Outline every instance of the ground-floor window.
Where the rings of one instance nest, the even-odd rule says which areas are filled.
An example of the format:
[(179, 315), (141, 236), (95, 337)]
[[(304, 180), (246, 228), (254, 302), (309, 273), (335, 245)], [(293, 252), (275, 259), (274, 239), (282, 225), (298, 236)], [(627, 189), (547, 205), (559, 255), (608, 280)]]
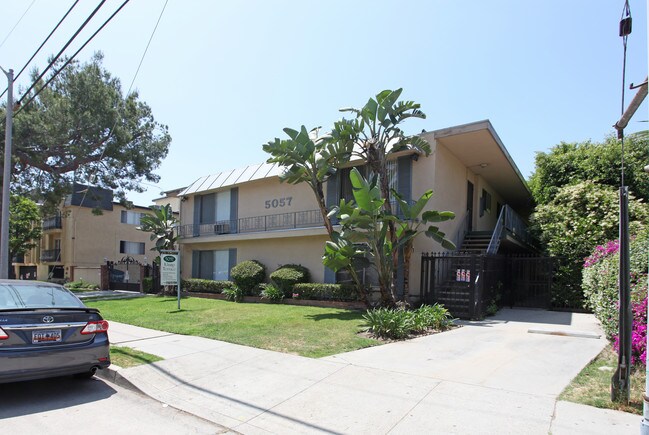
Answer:
[(230, 275), (230, 270), (236, 263), (236, 249), (224, 249), (222, 250), (205, 250), (193, 252), (193, 267), (192, 276), (196, 278), (214, 280), (228, 280)]

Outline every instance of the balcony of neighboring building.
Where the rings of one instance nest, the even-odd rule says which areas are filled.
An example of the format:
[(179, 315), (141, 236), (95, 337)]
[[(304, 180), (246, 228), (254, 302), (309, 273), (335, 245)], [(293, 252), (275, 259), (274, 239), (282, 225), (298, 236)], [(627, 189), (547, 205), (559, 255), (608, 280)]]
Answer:
[(49, 249), (45, 250), (41, 250), (40, 261), (43, 262), (60, 262), (61, 260), (61, 250), (59, 249)]
[(44, 218), (42, 222), (42, 227), (43, 231), (53, 231), (62, 229), (62, 218), (60, 214), (57, 214), (52, 216)]

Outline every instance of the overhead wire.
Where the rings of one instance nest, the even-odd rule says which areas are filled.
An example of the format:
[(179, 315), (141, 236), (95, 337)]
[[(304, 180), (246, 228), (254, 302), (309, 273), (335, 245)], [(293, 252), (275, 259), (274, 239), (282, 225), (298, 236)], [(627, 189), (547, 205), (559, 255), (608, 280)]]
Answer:
[(0, 44), (0, 48), (2, 47), (22, 20), (27, 13), (35, 3), (35, 0), (33, 0), (16, 23), (8, 33)]
[[(24, 103), (21, 101), (29, 94), (26, 92), (17, 103), (20, 107), (16, 110), (15, 115), (19, 114), (23, 109), (25, 107), (35, 99), (58, 75), (66, 67), (73, 61), (76, 57), (94, 38), (122, 9), (130, 0), (125, 0), (113, 14), (97, 29), (75, 53), (70, 57), (67, 60), (59, 69), (55, 71), (42, 87), (37, 91)], [(105, 2), (105, 0), (101, 3)]]
[[(48, 41), (58, 28), (71, 12), (80, 0), (76, 0), (44, 40), (18, 73), (14, 76), (14, 81), (17, 80), (24, 71), (29, 65), (34, 58), (40, 51), (42, 48)], [(0, 95), (0, 99), (4, 96), (8, 89), (7, 87)]]
[[(106, 0), (102, 0), (98, 5), (71, 37), (63, 47), (55, 56), (50, 62), (40, 75), (36, 78), (32, 84), (23, 95), (17, 102), (19, 106), (22, 104), (24, 99), (29, 93), (38, 83), (49, 70), (56, 62), (67, 48), (74, 40), (106, 2)], [(30, 101), (34, 99), (32, 98)], [(18, 110), (16, 114), (19, 112)]]
[[(146, 46), (143, 52), (139, 63), (135, 73), (127, 91), (125, 95), (127, 98), (131, 92), (136, 79), (138, 75), (151, 43), (159, 25), (168, 3), (168, 0), (165, 0), (165, 2), (150, 36)], [(108, 140), (111, 136), (118, 123), (119, 119), (116, 119), (107, 136)], [(100, 155), (99, 162), (103, 159), (107, 147), (103, 147)], [(90, 184), (94, 183), (94, 179), (96, 176), (96, 170), (95, 173), (90, 175), (89, 180)], [(84, 201), (89, 189), (85, 189), (85, 191), (81, 201), (82, 205)]]

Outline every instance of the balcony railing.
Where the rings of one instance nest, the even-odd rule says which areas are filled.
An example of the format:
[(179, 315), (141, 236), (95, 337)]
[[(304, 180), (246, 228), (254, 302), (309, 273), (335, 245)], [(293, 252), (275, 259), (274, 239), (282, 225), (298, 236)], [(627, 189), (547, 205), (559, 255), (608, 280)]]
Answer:
[(61, 215), (58, 215), (54, 216), (48, 217), (44, 219), (43, 218), (42, 227), (44, 231), (55, 229), (62, 229), (62, 220)]
[(192, 224), (182, 225), (178, 227), (178, 234), (180, 238), (195, 237), (210, 235), (237, 234), (259, 232), (305, 228), (315, 228), (324, 226), (322, 216), (319, 210), (303, 211), (261, 216), (242, 218), (235, 220), (228, 220), (207, 224)]
[(59, 262), (61, 257), (61, 250), (59, 249), (51, 249), (49, 250), (43, 250), (41, 251), (40, 260), (42, 262)]

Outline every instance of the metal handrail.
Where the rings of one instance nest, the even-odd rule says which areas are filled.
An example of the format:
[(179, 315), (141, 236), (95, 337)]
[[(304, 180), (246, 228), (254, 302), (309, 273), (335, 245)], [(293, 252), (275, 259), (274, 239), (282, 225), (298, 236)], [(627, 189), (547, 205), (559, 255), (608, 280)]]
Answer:
[(499, 248), (503, 231), (506, 230), (522, 241), (530, 245), (533, 245), (533, 239), (524, 220), (509, 206), (506, 205), (502, 207), (488, 247), (486, 252), (488, 255), (492, 255), (496, 254)]
[(503, 229), (505, 227), (506, 211), (509, 207), (506, 205), (502, 207), (488, 246), (485, 254), (491, 255), (496, 254), (499, 247)]

